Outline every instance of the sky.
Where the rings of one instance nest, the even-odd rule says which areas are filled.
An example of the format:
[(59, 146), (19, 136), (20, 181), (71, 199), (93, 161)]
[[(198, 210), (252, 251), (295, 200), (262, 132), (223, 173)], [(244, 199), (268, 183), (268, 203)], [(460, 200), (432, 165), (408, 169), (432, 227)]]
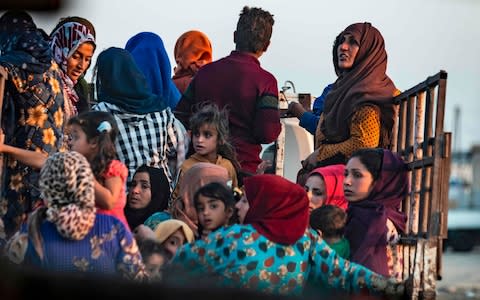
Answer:
[(127, 40), (138, 32), (149, 31), (157, 33), (163, 40), (174, 68), (173, 50), (176, 40), (183, 32), (194, 29), (202, 31), (208, 35), (212, 43), (214, 60), (228, 55), (234, 48), (233, 35), (240, 11), (244, 5), (264, 8), (273, 14), (275, 21), (270, 47), (260, 59), (262, 66), (276, 77), (280, 89), (288, 79), (293, 82), (297, 93), (310, 93), (314, 96), (319, 96), (324, 87), (335, 80), (331, 54), (333, 41), (337, 34), (350, 24), (367, 21), (380, 30), (384, 38), (388, 55), (387, 73), (402, 92), (442, 70), (448, 71), (445, 125), (446, 131), (454, 131), (454, 107), (460, 107), (459, 126), (453, 137), (458, 150), (469, 150), (475, 144), (480, 144), (477, 119), (480, 109), (480, 1), (476, 0), (355, 0), (333, 1), (306, 0), (288, 1), (283, 0), (243, 1), (230, 0), (176, 1), (141, 0), (134, 1), (120, 0), (85, 0), (81, 1), (63, 0), (63, 9), (54, 13), (31, 13), (37, 25), (49, 33), (61, 17), (77, 15), (92, 21), (97, 33), (97, 49), (94, 60), (101, 51), (111, 46), (124, 47)]

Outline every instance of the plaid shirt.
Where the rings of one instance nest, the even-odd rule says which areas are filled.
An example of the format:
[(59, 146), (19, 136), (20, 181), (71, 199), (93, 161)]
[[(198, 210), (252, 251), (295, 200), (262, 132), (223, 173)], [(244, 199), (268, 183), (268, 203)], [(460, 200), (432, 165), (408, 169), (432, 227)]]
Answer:
[[(93, 110), (110, 112), (115, 118), (119, 132), (116, 142), (116, 147), (119, 160), (125, 163), (129, 171), (128, 182), (131, 181), (136, 170), (140, 166), (144, 164), (149, 166), (163, 169), (169, 181), (171, 192), (173, 187), (173, 179), (184, 160), (188, 149), (189, 142), (189, 138), (185, 129), (181, 122), (175, 118), (169, 107), (159, 112), (153, 112), (145, 114), (137, 114), (128, 112), (111, 103), (101, 102), (92, 107)], [(176, 164), (173, 171), (169, 165), (169, 159), (171, 164)]]

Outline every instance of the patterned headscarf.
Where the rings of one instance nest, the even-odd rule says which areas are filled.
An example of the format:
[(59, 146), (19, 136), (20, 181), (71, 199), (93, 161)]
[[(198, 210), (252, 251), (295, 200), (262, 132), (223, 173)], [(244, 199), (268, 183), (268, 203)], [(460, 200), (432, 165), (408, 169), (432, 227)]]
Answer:
[(325, 100), (324, 107), (324, 120), (320, 125), (320, 129), (330, 143), (344, 142), (350, 135), (350, 121), (354, 113), (362, 106), (371, 105), (379, 107), (381, 114), (382, 129), (381, 142), (379, 146), (383, 147), (389, 144), (389, 133), (393, 125), (393, 96), (396, 89), (391, 79), (386, 75), (387, 61), (387, 55), (383, 38), (380, 32), (369, 23), (357, 23), (349, 26), (336, 37), (333, 49), (333, 61), (337, 75), (339, 71), (337, 49), (345, 34), (351, 34), (359, 45), (359, 49), (352, 68), (340, 75)]
[(95, 47), (95, 33), (93, 27), (90, 22), (82, 18), (76, 17), (69, 17), (73, 21), (64, 23), (51, 33), (50, 40), (50, 45), (54, 59), (60, 67), (63, 72), (61, 72), (64, 89), (64, 91), (67, 95), (70, 102), (66, 102), (65, 108), (68, 118), (78, 114), (77, 105), (79, 98), (74, 88), (75, 83), (67, 74), (68, 59), (73, 55), (80, 45), (87, 42), (92, 43)]
[(304, 234), (308, 224), (309, 206), (309, 202), (308, 197), (304, 189), (299, 185), (277, 175), (264, 174), (245, 178), (244, 184), (245, 192), (249, 203), (249, 209), (245, 217), (244, 224), (250, 224), (261, 234), (265, 236), (270, 240), (282, 244), (290, 245), (295, 242)]
[(75, 240), (81, 240), (86, 236), (94, 225), (96, 212), (95, 205), (94, 182), (94, 177), (89, 164), (85, 157), (77, 152), (72, 151), (70, 152), (58, 152), (50, 156), (41, 170), (39, 184), (43, 196), (47, 203), (47, 207), (46, 216), (47, 220), (55, 224), (58, 231), (64, 238)]
[(163, 98), (167, 105), (169, 107), (174, 110), (181, 97), (180, 93), (171, 78), (171, 64), (162, 40), (157, 34), (150, 32), (141, 32), (130, 38), (126, 44), (125, 49), (131, 53), (140, 70), (143, 72), (151, 89), (151, 92)]
[(91, 26), (88, 22), (88, 26), (79, 22), (83, 19), (77, 18), (79, 21), (66, 22), (50, 34), (50, 45), (54, 59), (63, 71), (65, 74), (67, 71), (67, 60), (73, 55), (80, 45), (87, 42), (91, 43), (95, 46), (96, 45), (95, 34)]
[(7, 11), (0, 19), (0, 63), (8, 63), (23, 70), (28, 73), (41, 74), (47, 71), (51, 65), (51, 53), (48, 42), (48, 38), (44, 31), (37, 28), (30, 15), (22, 11)]
[(325, 188), (326, 198), (324, 205), (334, 205), (346, 210), (348, 206), (348, 203), (344, 196), (343, 185), (345, 166), (346, 165), (338, 164), (318, 168), (314, 169), (309, 175), (318, 174), (323, 178), (325, 184)]
[[(383, 275), (388, 276), (386, 251), (384, 250), (387, 244), (387, 229), (386, 224), (388, 219), (394, 224), (397, 230), (401, 233), (405, 232), (406, 216), (400, 210), (401, 203), (408, 193), (408, 181), (406, 165), (402, 159), (397, 155), (388, 150), (379, 148), (371, 151), (383, 151), (383, 159), (379, 178), (375, 181), (369, 196), (365, 199), (360, 201), (350, 202), (347, 212), (348, 216), (345, 236), (349, 240), (352, 254), (351, 260), (361, 264)], [(374, 252), (377, 247), (380, 251)]]

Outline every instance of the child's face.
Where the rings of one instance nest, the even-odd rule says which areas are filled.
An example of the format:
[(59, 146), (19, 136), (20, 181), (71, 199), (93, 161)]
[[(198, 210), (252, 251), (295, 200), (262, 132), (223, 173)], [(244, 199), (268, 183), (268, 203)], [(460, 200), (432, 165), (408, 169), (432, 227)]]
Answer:
[(224, 202), (218, 199), (213, 198), (205, 196), (200, 194), (196, 202), (196, 207), (199, 223), (202, 225), (203, 229), (211, 231), (216, 229), (222, 226), (228, 225), (228, 222), (233, 213), (233, 209), (231, 208), (226, 209)]
[(372, 189), (374, 181), (372, 175), (365, 166), (357, 157), (352, 157), (348, 162), (345, 169), (345, 176), (343, 184), (345, 197), (348, 201), (353, 202), (360, 201), (366, 198), (370, 193)]
[(160, 270), (162, 266), (166, 263), (166, 258), (162, 255), (158, 253), (153, 253), (149, 256), (148, 256), (144, 259), (144, 263), (147, 271), (151, 277), (152, 278), (156, 278), (154, 279), (160, 278), (161, 274)]
[(309, 176), (306, 182), (304, 187), (310, 200), (309, 207), (310, 213), (314, 209), (320, 207), (325, 204), (326, 198), (326, 192), (325, 183), (322, 177), (318, 173), (313, 175)]
[(216, 160), (217, 154), (218, 137), (218, 133), (215, 127), (210, 124), (203, 124), (198, 130), (198, 132), (193, 132), (192, 141), (195, 152), (200, 155), (208, 158), (208, 159), (213, 161)]
[(240, 225), (241, 224), (245, 223), (244, 222), (245, 217), (249, 209), (249, 204), (245, 193), (243, 193), (243, 195), (241, 199), (236, 203), (235, 207), (237, 208), (237, 212)]
[(163, 242), (163, 245), (169, 254), (169, 259), (171, 260), (175, 255), (177, 251), (177, 249), (183, 245), (185, 241), (185, 237), (181, 229), (178, 229)]
[(150, 177), (148, 172), (137, 172), (134, 176), (130, 186), (128, 197), (128, 204), (130, 208), (137, 209), (141, 209), (147, 207), (151, 200), (151, 192)]
[(89, 160), (96, 148), (97, 144), (89, 142), (87, 138), (86, 134), (80, 126), (76, 124), (72, 124), (69, 128), (70, 132), (69, 146), (71, 151), (76, 151), (83, 155)]

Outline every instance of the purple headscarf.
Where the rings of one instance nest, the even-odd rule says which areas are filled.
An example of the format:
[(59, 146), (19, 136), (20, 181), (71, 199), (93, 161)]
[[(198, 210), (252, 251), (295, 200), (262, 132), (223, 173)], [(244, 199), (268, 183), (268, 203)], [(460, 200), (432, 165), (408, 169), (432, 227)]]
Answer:
[(400, 211), (400, 206), (408, 191), (407, 171), (405, 162), (397, 155), (388, 150), (383, 149), (383, 158), (380, 176), (375, 182), (371, 192), (366, 199), (356, 202), (350, 202), (347, 211), (348, 216), (345, 236), (349, 240), (351, 249), (351, 261), (361, 264), (374, 271), (388, 277), (387, 257), (386, 253), (387, 239), (387, 228), (386, 224), (388, 219), (393, 223), (400, 234), (405, 231), (406, 218), (405, 214)]

